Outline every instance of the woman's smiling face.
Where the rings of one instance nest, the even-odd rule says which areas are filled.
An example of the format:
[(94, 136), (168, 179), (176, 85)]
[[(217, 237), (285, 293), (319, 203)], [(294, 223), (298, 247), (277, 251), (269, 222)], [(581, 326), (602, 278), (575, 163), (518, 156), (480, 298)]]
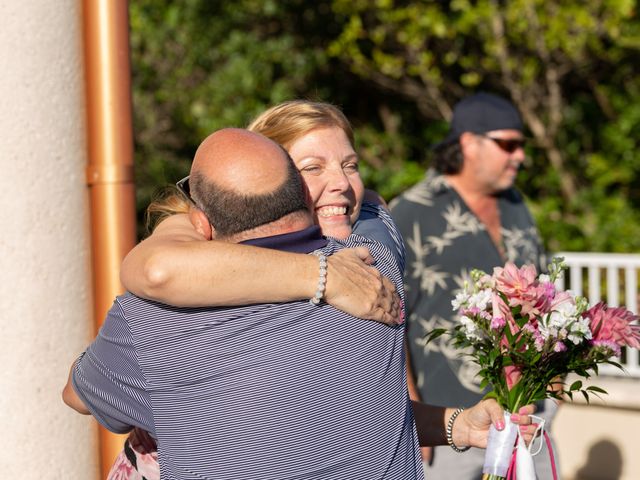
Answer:
[(358, 218), (364, 193), (364, 186), (360, 177), (358, 167), (358, 157), (345, 132), (340, 127), (329, 127), (312, 130), (289, 145), (288, 151), (308, 187), (312, 202), (315, 223), (319, 225), (324, 235), (342, 239), (350, 235), (352, 223)]

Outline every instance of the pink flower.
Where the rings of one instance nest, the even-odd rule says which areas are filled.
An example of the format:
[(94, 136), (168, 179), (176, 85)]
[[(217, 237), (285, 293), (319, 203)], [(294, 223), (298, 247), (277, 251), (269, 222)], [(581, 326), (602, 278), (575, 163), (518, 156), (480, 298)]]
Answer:
[(489, 312), (485, 311), (481, 311), (479, 315), (482, 319), (490, 321), (492, 320), (492, 316)]
[(621, 356), (621, 350), (620, 346), (613, 342), (605, 340), (599, 340), (591, 342), (595, 348), (600, 350), (608, 356)]
[(557, 352), (563, 352), (567, 350), (567, 348), (565, 344), (561, 341), (557, 341), (555, 345), (554, 346), (554, 351)]
[(541, 313), (549, 300), (547, 296), (548, 289), (543, 286), (538, 287), (536, 268), (532, 265), (528, 265), (518, 268), (512, 263), (507, 263), (504, 268), (498, 267), (494, 268), (494, 276), (497, 289), (507, 296), (509, 306), (514, 307), (520, 305), (522, 314), (532, 318)]
[[(535, 298), (532, 303), (529, 312), (528, 312), (530, 316), (535, 315), (539, 315), (547, 313), (550, 311), (551, 305), (555, 297), (555, 288), (552, 284), (546, 283), (544, 284), (540, 284), (536, 287), (535, 294)], [(552, 288), (548, 288), (550, 284)]]
[(553, 299), (550, 306), (551, 310), (556, 311), (560, 311), (571, 310), (575, 305), (575, 300), (569, 291), (565, 291), (557, 293)]
[(623, 307), (609, 308), (602, 301), (592, 307), (584, 313), (584, 316), (589, 319), (593, 342), (611, 342), (621, 346), (628, 346), (636, 349), (640, 348), (640, 325), (631, 325), (632, 322), (637, 321), (639, 317)]
[(504, 321), (509, 324), (510, 330), (513, 335), (518, 331), (518, 327), (511, 313), (509, 306), (505, 304), (505, 303), (499, 295), (493, 292), (492, 297), (492, 312), (493, 318), (499, 317)]
[(540, 286), (544, 289), (544, 294), (547, 298), (551, 299), (555, 297), (556, 292), (556, 288), (554, 283), (550, 281), (544, 281), (540, 283)]
[(491, 321), (490, 328), (494, 330), (500, 330), (505, 326), (506, 322), (504, 318), (497, 316), (499, 317), (494, 317)]
[(518, 383), (522, 375), (521, 371), (518, 367), (514, 366), (504, 366), (504, 371), (508, 389), (511, 390), (514, 385)]
[(522, 293), (526, 292), (531, 288), (535, 286), (537, 272), (533, 265), (526, 265), (519, 269), (513, 263), (509, 262), (503, 268), (495, 266), (493, 275), (495, 279), (497, 289), (505, 294), (510, 298), (520, 297)]

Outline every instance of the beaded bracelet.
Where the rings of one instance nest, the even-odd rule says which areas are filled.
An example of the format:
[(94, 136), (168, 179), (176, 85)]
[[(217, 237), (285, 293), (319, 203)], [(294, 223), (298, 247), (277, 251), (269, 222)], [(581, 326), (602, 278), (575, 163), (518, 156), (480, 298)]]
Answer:
[(319, 259), (319, 276), (316, 293), (309, 301), (313, 305), (319, 305), (324, 295), (326, 289), (327, 273), (327, 257), (323, 254), (316, 254)]
[(462, 453), (470, 449), (470, 446), (465, 447), (460, 449), (453, 441), (453, 434), (452, 432), (454, 423), (459, 414), (464, 411), (464, 407), (460, 407), (453, 413), (448, 421), (446, 429), (446, 438), (447, 442), (452, 449), (458, 453)]

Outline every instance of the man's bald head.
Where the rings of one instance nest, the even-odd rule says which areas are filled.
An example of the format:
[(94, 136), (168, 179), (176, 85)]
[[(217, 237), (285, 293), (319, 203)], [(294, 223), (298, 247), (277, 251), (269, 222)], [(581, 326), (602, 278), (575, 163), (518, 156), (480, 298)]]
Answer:
[(243, 129), (233, 128), (227, 128), (215, 132), (207, 137), (200, 145), (195, 155), (190, 174), (198, 174), (214, 182), (225, 189), (242, 194), (249, 191), (253, 194), (263, 194), (272, 192), (283, 184), (287, 176), (289, 161), (288, 155), (278, 144), (263, 136)]
[(287, 153), (277, 144), (263, 136), (245, 130), (228, 128), (218, 131), (206, 138), (197, 150), (192, 167), (190, 179), (192, 197), (202, 209), (215, 231), (216, 238), (229, 238), (274, 222), (295, 213), (305, 220), (309, 217), (306, 191), (300, 175)]

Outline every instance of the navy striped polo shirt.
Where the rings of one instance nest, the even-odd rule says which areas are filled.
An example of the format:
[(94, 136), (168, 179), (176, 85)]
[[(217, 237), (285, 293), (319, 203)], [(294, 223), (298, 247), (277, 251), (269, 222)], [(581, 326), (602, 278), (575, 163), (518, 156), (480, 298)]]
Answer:
[[(132, 425), (144, 428), (157, 437), (161, 479), (287, 480), (292, 479), (354, 480), (392, 479), (405, 480), (422, 478), (422, 468), (411, 408), (407, 392), (403, 342), (404, 328), (356, 319), (325, 304), (314, 306), (307, 301), (219, 308), (180, 308), (145, 300), (128, 293), (117, 298), (99, 334), (79, 360), (73, 374), (73, 387), (98, 421), (114, 432), (126, 432)], [(330, 256), (341, 248), (366, 245), (376, 260), (376, 267), (402, 290), (398, 254), (381, 244), (353, 234), (347, 241), (323, 240), (316, 227), (294, 235), (297, 250), (311, 251), (324, 244), (318, 251)], [(274, 236), (272, 246), (287, 249), (288, 235)]]

